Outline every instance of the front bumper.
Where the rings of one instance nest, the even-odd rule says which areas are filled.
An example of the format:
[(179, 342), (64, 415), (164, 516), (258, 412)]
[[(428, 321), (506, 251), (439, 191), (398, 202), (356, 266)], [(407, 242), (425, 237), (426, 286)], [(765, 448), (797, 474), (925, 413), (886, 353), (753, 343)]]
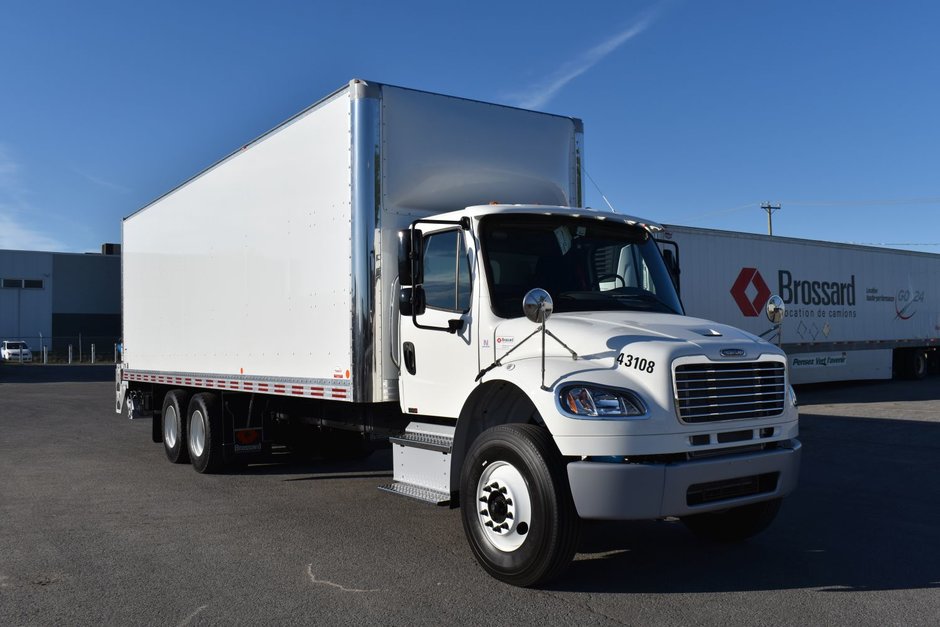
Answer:
[(776, 449), (704, 459), (663, 463), (612, 463), (585, 461), (571, 462), (567, 467), (571, 491), (579, 516), (586, 519), (629, 520), (654, 519), (669, 516), (682, 516), (723, 509), (785, 496), (796, 488), (800, 465), (801, 443), (794, 439), (783, 443)]

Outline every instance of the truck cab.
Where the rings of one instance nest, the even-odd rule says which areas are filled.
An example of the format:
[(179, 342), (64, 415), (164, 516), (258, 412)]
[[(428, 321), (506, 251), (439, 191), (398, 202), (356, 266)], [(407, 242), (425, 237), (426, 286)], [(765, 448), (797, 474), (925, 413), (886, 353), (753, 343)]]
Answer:
[(795, 488), (799, 468), (798, 411), (783, 352), (772, 343), (732, 327), (686, 316), (670, 273), (653, 236), (661, 227), (651, 221), (583, 208), (487, 204), (418, 221), (400, 234), (399, 394), (402, 413), (415, 417), (404, 437), (395, 439), (396, 481), (391, 490), (437, 502), (459, 502), (471, 547), (482, 565), (496, 577), (525, 586), (544, 579), (571, 558), (579, 519), (631, 520), (680, 516), (694, 532), (715, 539), (740, 539), (761, 531), (774, 518), (782, 498)]

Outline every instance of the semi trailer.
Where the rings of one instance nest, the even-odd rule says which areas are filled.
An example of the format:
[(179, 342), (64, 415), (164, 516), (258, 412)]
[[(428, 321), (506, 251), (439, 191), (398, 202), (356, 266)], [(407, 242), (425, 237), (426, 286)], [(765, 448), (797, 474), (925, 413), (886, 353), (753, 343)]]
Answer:
[(785, 320), (778, 342), (787, 353), (791, 379), (794, 384), (900, 377), (918, 379), (939, 368), (940, 345), (940, 255), (869, 246), (669, 225), (657, 237), (666, 249), (681, 258), (681, 298), (687, 312), (756, 333), (767, 330), (760, 312), (773, 293), (780, 296), (786, 307)]
[[(653, 221), (582, 207), (583, 128), (581, 120), (355, 80), (123, 220), (123, 358), (116, 371), (116, 410), (134, 418), (152, 416), (152, 435), (170, 460), (206, 474), (261, 458), (275, 446), (355, 455), (368, 439), (391, 442), (395, 477), (383, 490), (427, 503), (459, 508), (470, 549), (486, 572), (513, 585), (532, 586), (556, 577), (572, 559), (584, 519), (628, 520), (679, 517), (694, 532), (717, 541), (741, 540), (765, 529), (797, 482), (800, 457), (797, 402), (789, 382), (786, 356), (775, 344), (733, 327), (686, 315), (673, 284), (678, 267), (665, 263), (654, 236), (663, 229)], [(772, 301), (767, 313), (778, 322), (783, 311)]]

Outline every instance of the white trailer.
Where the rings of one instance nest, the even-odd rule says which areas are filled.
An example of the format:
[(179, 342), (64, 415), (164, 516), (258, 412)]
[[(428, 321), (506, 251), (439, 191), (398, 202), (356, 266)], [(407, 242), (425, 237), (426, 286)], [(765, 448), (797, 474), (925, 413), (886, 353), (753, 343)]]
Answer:
[(780, 295), (787, 309), (778, 341), (787, 354), (792, 382), (796, 383), (889, 378), (893, 376), (922, 379), (931, 369), (936, 370), (940, 340), (940, 255), (820, 241), (669, 225), (658, 237), (665, 243), (664, 250), (673, 250), (676, 245), (681, 266), (681, 299), (688, 314), (719, 321), (760, 335), (769, 328), (760, 312), (772, 294)]
[(652, 222), (581, 207), (582, 124), (578, 120), (356, 80), (126, 219), (123, 232), (124, 350), (116, 381), (116, 409), (134, 417), (153, 416), (153, 436), (173, 462), (190, 462), (198, 472), (216, 472), (232, 461), (250, 461), (276, 444), (328, 454), (360, 454), (366, 439), (389, 438), (394, 448), (394, 482), (383, 489), (430, 503), (459, 506), (471, 550), (488, 573), (515, 585), (535, 585), (556, 576), (573, 557), (581, 519), (644, 519), (680, 516), (695, 533), (723, 540), (746, 538), (765, 529), (796, 484), (799, 466), (798, 415), (783, 353), (777, 346), (727, 326), (685, 316), (653, 235), (662, 228)]

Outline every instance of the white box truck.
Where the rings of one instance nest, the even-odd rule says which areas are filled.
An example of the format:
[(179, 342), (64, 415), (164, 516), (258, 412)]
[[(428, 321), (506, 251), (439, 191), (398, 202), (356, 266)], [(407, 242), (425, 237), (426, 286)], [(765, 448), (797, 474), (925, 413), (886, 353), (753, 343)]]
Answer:
[(781, 297), (787, 309), (778, 342), (787, 354), (791, 378), (794, 384), (899, 377), (919, 379), (938, 367), (940, 337), (940, 255), (867, 246), (669, 225), (658, 236), (667, 252), (677, 249), (681, 264), (680, 297), (687, 313), (759, 333), (767, 329), (760, 311), (773, 292)]
[(129, 217), (123, 223), (124, 350), (116, 381), (117, 412), (153, 416), (153, 436), (173, 462), (189, 461), (198, 472), (213, 472), (279, 445), (355, 454), (362, 439), (388, 437), (393, 447), (394, 481), (386, 491), (460, 509), (470, 547), (483, 568), (502, 581), (526, 586), (548, 581), (567, 565), (576, 550), (580, 520), (681, 518), (694, 532), (720, 540), (742, 539), (765, 529), (796, 484), (799, 465), (798, 414), (781, 349), (735, 328), (685, 316), (653, 234), (662, 229), (652, 222), (581, 207), (582, 124), (580, 120), (355, 80)]

